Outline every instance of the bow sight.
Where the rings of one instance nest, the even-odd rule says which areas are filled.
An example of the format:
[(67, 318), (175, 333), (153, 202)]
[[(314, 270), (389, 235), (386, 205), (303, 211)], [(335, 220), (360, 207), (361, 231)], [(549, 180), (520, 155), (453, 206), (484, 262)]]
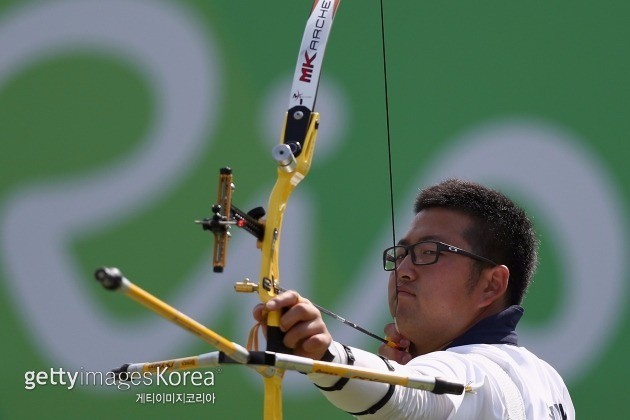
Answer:
[(264, 224), (258, 221), (265, 216), (265, 210), (261, 207), (257, 207), (246, 213), (232, 205), (232, 194), (235, 188), (233, 181), (232, 169), (228, 167), (220, 168), (217, 203), (212, 208), (213, 216), (210, 218), (205, 218), (201, 221), (197, 220), (195, 223), (202, 225), (203, 229), (211, 231), (214, 235), (213, 258), (213, 272), (223, 272), (226, 261), (227, 248), (230, 236), (230, 227), (234, 225), (245, 230), (254, 236), (258, 241), (262, 241), (264, 237)]

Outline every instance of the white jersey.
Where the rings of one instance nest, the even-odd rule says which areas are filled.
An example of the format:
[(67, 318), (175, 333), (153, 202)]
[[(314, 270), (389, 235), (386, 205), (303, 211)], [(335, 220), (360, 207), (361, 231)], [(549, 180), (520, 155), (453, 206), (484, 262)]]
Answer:
[(417, 373), (473, 385), (475, 392), (468, 392), (462, 395), (436, 394), (425, 391), (398, 386), (357, 380), (345, 380), (321, 374), (308, 375), (335, 406), (358, 417), (380, 419), (498, 419), (575, 419), (575, 411), (567, 389), (560, 375), (548, 364), (523, 347), (509, 344), (469, 344), (427, 354), (415, 358), (405, 365), (385, 360), (379, 356), (359, 349), (349, 348), (334, 342), (330, 349), (335, 362), (386, 370), (394, 370), (401, 373)]

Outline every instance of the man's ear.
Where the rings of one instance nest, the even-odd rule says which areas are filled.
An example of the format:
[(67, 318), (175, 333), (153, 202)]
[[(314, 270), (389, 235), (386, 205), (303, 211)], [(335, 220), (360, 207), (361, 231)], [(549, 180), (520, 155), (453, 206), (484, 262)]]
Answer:
[(509, 270), (507, 266), (503, 265), (498, 265), (489, 269), (482, 271), (481, 278), (481, 298), (480, 307), (486, 307), (498, 302), (502, 302), (505, 300), (509, 279)]

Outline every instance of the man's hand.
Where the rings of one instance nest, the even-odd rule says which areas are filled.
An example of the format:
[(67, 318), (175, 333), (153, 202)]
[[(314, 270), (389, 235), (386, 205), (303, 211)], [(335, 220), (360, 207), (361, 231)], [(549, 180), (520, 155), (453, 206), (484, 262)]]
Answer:
[(268, 311), (274, 310), (284, 310), (280, 323), (280, 329), (286, 333), (283, 341), (284, 345), (293, 350), (295, 355), (321, 360), (332, 342), (332, 338), (326, 327), (320, 312), (309, 300), (302, 297), (295, 291), (287, 291), (270, 300), (265, 304), (259, 304), (254, 308), (253, 313), (255, 320), (264, 324), (264, 320)]
[(387, 338), (397, 344), (403, 350), (399, 350), (384, 344), (380, 346), (378, 354), (391, 360), (393, 360), (401, 364), (406, 364), (414, 357), (407, 351), (410, 345), (410, 341), (399, 333), (394, 323), (390, 323), (385, 326), (384, 331)]

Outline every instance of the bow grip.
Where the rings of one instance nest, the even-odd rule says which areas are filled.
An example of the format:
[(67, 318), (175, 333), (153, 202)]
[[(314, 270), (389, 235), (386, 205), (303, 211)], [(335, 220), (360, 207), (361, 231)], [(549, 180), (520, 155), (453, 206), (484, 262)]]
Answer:
[[(284, 311), (270, 311), (267, 315), (266, 324), (267, 322), (267, 351), (277, 352), (275, 353), (293, 354), (293, 350), (284, 345), (283, 341), (285, 334), (280, 328), (280, 319)], [(272, 283), (269, 279), (265, 278), (263, 281), (263, 289), (271, 292)], [(274, 293), (276, 290), (274, 287)]]
[(285, 333), (281, 331), (280, 327), (267, 325), (267, 351), (271, 351), (277, 353), (292, 354), (293, 350), (285, 346), (283, 342), (284, 337)]

